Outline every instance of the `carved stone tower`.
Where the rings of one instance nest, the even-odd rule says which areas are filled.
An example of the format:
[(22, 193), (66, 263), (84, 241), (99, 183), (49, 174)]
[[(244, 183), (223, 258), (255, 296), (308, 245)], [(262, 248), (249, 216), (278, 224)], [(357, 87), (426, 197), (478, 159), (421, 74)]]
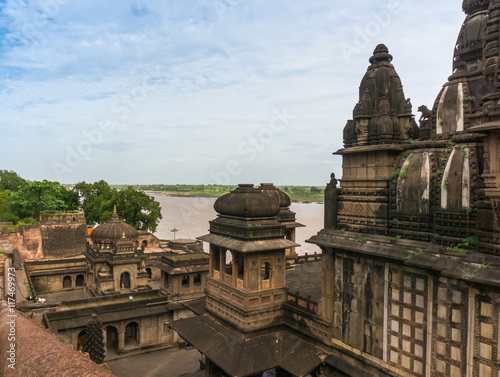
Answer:
[(338, 228), (353, 230), (363, 229), (371, 233), (386, 234), (388, 219), (388, 179), (394, 171), (395, 156), (401, 152), (402, 148), (400, 144), (418, 136), (418, 128), (412, 116), (410, 100), (405, 98), (400, 79), (391, 63), (392, 58), (385, 45), (378, 45), (370, 59), (371, 64), (362, 80), (359, 91), (360, 99), (353, 111), (353, 120), (349, 120), (344, 129), (344, 148), (335, 153), (343, 156), (342, 194), (339, 198), (338, 209)]
[(240, 184), (238, 188), (230, 193), (219, 198), (215, 203), (214, 208), (219, 214), (217, 218), (210, 222), (210, 234), (198, 238), (210, 243), (210, 260), (209, 275), (207, 279), (207, 296), (206, 309), (212, 313), (246, 332), (270, 325), (281, 312), (281, 306), (286, 299), (285, 282), (286, 257), (285, 250), (299, 245), (285, 238), (285, 225), (278, 223), (277, 216), (280, 211), (280, 192), (272, 186), (267, 185), (263, 188), (256, 189), (250, 184)]

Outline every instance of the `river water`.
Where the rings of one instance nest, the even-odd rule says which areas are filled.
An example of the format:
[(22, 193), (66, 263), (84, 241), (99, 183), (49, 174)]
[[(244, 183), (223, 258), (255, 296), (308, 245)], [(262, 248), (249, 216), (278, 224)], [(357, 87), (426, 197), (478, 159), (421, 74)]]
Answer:
[[(217, 214), (213, 208), (216, 198), (172, 196), (160, 193), (147, 193), (152, 196), (159, 202), (162, 209), (162, 218), (155, 234), (159, 239), (173, 239), (174, 235), (173, 228), (178, 230), (175, 234), (175, 239), (184, 238), (193, 239), (199, 236), (206, 235), (209, 231), (209, 221), (215, 219)], [(296, 240), (301, 246), (296, 249), (298, 254), (320, 252), (320, 250), (316, 245), (305, 243), (305, 240), (316, 234), (323, 226), (323, 204), (313, 203), (292, 203), (291, 210), (296, 212), (296, 221), (306, 226), (297, 229), (296, 234)], [(204, 244), (205, 250), (208, 251), (208, 245)]]

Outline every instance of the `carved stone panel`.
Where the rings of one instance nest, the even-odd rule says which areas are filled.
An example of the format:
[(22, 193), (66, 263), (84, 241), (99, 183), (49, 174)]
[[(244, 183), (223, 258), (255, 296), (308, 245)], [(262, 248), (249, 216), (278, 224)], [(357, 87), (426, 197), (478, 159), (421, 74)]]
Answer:
[(389, 276), (387, 337), (387, 359), (388, 363), (401, 369), (411, 375), (420, 376), (424, 375), (426, 360), (427, 323), (428, 281), (427, 276), (393, 265), (390, 269)]

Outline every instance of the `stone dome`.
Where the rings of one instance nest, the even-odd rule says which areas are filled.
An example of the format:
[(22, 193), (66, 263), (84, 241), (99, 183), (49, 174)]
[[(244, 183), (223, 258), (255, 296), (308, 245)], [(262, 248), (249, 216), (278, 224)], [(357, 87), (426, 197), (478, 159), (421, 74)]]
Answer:
[(269, 217), (276, 216), (280, 210), (280, 205), (279, 194), (270, 194), (262, 189), (255, 189), (252, 184), (239, 184), (235, 190), (217, 199), (214, 205), (214, 209), (220, 214), (223, 215), (247, 218), (260, 217)]
[(288, 207), (291, 205), (292, 201), (290, 196), (281, 190), (276, 187), (271, 183), (261, 183), (260, 187), (258, 189), (264, 191), (268, 193), (276, 193), (275, 195), (277, 196), (277, 200), (279, 200), (280, 206), (281, 207)]
[(471, 15), (475, 12), (486, 10), (488, 9), (488, 6), (490, 2), (490, 0), (464, 0), (462, 6), (463, 10), (466, 14)]
[(123, 234), (127, 239), (133, 241), (137, 240), (139, 234), (137, 230), (132, 226), (121, 221), (118, 216), (116, 212), (116, 207), (115, 207), (111, 220), (107, 222), (96, 227), (91, 233), (91, 238), (94, 243), (106, 243), (115, 242), (121, 239)]

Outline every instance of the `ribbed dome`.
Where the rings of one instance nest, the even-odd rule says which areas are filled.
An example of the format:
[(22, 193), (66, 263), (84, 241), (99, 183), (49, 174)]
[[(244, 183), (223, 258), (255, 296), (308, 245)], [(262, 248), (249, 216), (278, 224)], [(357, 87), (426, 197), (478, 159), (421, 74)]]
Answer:
[(138, 237), (139, 233), (134, 227), (121, 221), (116, 213), (116, 207), (110, 221), (107, 222), (98, 226), (93, 230), (91, 234), (91, 238), (94, 243), (106, 243), (113, 242), (117, 241), (121, 239), (123, 234), (129, 240), (135, 241)]
[(490, 2), (490, 0), (464, 0), (462, 6), (463, 9), (466, 14), (471, 15), (475, 12), (485, 10), (487, 10)]
[(214, 205), (214, 208), (219, 214), (246, 218), (259, 217), (268, 217), (275, 216), (280, 212), (279, 194), (270, 194), (261, 189), (255, 189), (252, 184), (241, 184), (235, 190), (217, 199)]

